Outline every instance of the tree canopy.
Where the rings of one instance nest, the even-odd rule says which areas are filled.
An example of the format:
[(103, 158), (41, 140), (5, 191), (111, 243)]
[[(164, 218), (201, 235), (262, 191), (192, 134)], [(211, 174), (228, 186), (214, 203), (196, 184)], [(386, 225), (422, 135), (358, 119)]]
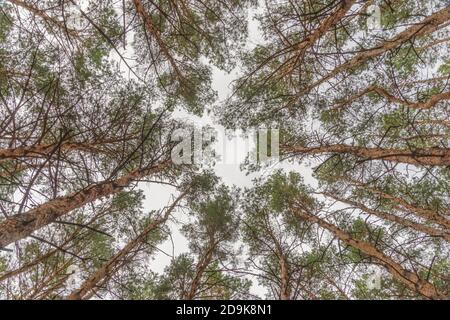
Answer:
[[(7, 0), (0, 2), (0, 299), (265, 299), (449, 299), (450, 289), (450, 7), (447, 1), (364, 0), (277, 1), (233, 0), (104, 1), (76, 0)], [(242, 166), (242, 174), (258, 175), (249, 186), (226, 184), (211, 165), (174, 163), (172, 157), (177, 143), (171, 135), (179, 129), (190, 129), (190, 122), (178, 114), (194, 117), (207, 116), (212, 124), (249, 132), (256, 128), (279, 129), (280, 158), (277, 171), (265, 163)], [(228, 98), (220, 102), (213, 87), (213, 73), (218, 70), (235, 75)], [(154, 210), (148, 203), (158, 203), (158, 192), (170, 192), (169, 202)], [(262, 39), (249, 46), (249, 26), (258, 26)], [(148, 193), (147, 184), (160, 191)]]

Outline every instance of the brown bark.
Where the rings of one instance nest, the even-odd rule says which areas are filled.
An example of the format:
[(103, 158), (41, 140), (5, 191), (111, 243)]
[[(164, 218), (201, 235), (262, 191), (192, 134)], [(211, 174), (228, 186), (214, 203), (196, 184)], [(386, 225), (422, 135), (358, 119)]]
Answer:
[(346, 14), (357, 1), (355, 0), (343, 0), (338, 10), (337, 10), (331, 15), (325, 19), (323, 21), (312, 33), (295, 46), (297, 51), (299, 52), (298, 55), (302, 55), (300, 54), (310, 47), (327, 32), (332, 28), (337, 25)]
[(450, 149), (430, 148), (424, 148), (413, 150), (409, 150), (394, 148), (375, 148), (354, 146), (342, 144), (334, 144), (315, 147), (285, 146), (281, 148), (287, 153), (296, 154), (321, 154), (332, 153), (343, 154), (347, 153), (369, 160), (385, 160), (393, 162), (417, 165), (446, 166), (450, 165)]
[(374, 92), (384, 97), (391, 102), (406, 106), (413, 109), (420, 109), (427, 110), (432, 108), (441, 101), (450, 100), (450, 92), (445, 92), (433, 95), (427, 100), (423, 102), (411, 102), (397, 97), (390, 93), (385, 89), (381, 87), (377, 86), (371, 86), (366, 89), (343, 102), (337, 105), (332, 109), (341, 109), (355, 101), (357, 99), (367, 94), (367, 93)]
[(338, 10), (337, 10), (331, 15), (325, 19), (323, 21), (311, 34), (311, 35), (304, 39), (298, 46), (298, 50), (302, 50), (308, 48), (313, 44), (340, 21), (357, 1), (355, 0), (343, 0)]
[(289, 283), (289, 267), (287, 262), (284, 256), (281, 255), (279, 258), (280, 270), (281, 285), (280, 290), (280, 300), (290, 300), (291, 298), (291, 287)]
[(438, 291), (431, 283), (426, 280), (419, 278), (417, 274), (406, 269), (397, 262), (388, 256), (371, 244), (360, 240), (354, 239), (347, 233), (335, 226), (316, 216), (306, 212), (302, 209), (293, 207), (292, 209), (294, 213), (300, 218), (316, 224), (332, 233), (336, 237), (347, 244), (378, 261), (381, 264), (392, 274), (392, 276), (404, 284), (411, 290), (420, 294), (429, 299), (447, 299), (446, 295)]
[(13, 159), (25, 157), (40, 157), (45, 156), (51, 153), (56, 149), (59, 149), (66, 152), (73, 151), (79, 151), (93, 153), (105, 153), (105, 151), (98, 147), (105, 145), (123, 141), (130, 140), (134, 139), (134, 136), (129, 138), (120, 140), (116, 139), (107, 140), (93, 143), (83, 142), (63, 142), (59, 145), (57, 144), (49, 144), (43, 145), (39, 144), (31, 146), (24, 146), (15, 148), (7, 149), (0, 149), (0, 161), (6, 159)]
[[(62, 250), (70, 249), (71, 246), (67, 246), (84, 230), (84, 225), (75, 230), (68, 238), (59, 245), (57, 249), (54, 249), (46, 253), (32, 261), (27, 263), (16, 269), (1, 275), (0, 276), (0, 282), (4, 281), (12, 277), (14, 277), (20, 274), (28, 271), (34, 267), (38, 265)], [(102, 216), (109, 212), (110, 208), (109, 207), (102, 210), (93, 216), (85, 226), (88, 226)]]
[(333, 286), (335, 288), (336, 288), (343, 298), (343, 299), (347, 300), (351, 300), (351, 299), (347, 294), (332, 278), (333, 277), (328, 276), (325, 271), (325, 273), (322, 273), (327, 282)]
[(419, 120), (415, 121), (416, 124), (421, 125), (440, 125), (448, 127), (450, 127), (450, 120), (431, 119), (430, 119), (428, 120)]
[(401, 210), (410, 212), (433, 223), (438, 224), (445, 228), (446, 230), (450, 230), (450, 220), (438, 213), (430, 209), (424, 208), (411, 204), (403, 199), (399, 197), (393, 196), (389, 194), (382, 191), (361, 183), (347, 178), (343, 178), (347, 181), (354, 185), (356, 185), (382, 197), (383, 198), (394, 202), (400, 206), (396, 207)]
[(199, 285), (202, 277), (206, 269), (210, 263), (211, 263), (214, 251), (218, 243), (218, 241), (212, 241), (210, 245), (208, 250), (206, 251), (205, 255), (202, 256), (196, 268), (196, 272), (195, 276), (190, 285), (189, 291), (188, 291), (183, 299), (188, 300), (192, 300), (196, 297)]
[[(271, 238), (275, 245), (275, 249), (274, 251), (276, 255), (280, 269), (280, 285), (279, 300), (291, 300), (291, 285), (289, 280), (290, 276), (289, 265), (286, 257), (283, 251), (281, 244), (279, 240), (273, 233), (270, 227), (268, 227), (266, 231), (267, 235)], [(267, 226), (271, 226), (270, 225), (270, 221), (266, 220)]]
[[(37, 145), (33, 146), (21, 147), (10, 149), (0, 149), (0, 160), (7, 159), (13, 159), (25, 157), (41, 157), (49, 154), (55, 149), (56, 145)], [(72, 143), (63, 143), (60, 147), (61, 150), (69, 151), (72, 150), (93, 151), (89, 145), (78, 144)]]
[(418, 48), (417, 49), (418, 51), (422, 51), (434, 46), (438, 45), (442, 43), (445, 43), (450, 41), (450, 37), (445, 37), (447, 38), (437, 39), (429, 43)]
[(410, 220), (399, 217), (395, 215), (384, 212), (377, 210), (372, 209), (364, 205), (352, 200), (342, 198), (332, 194), (324, 193), (327, 197), (332, 198), (340, 202), (348, 204), (363, 211), (367, 213), (378, 217), (385, 220), (397, 223), (403, 226), (408, 227), (415, 230), (434, 237), (438, 237), (450, 242), (450, 233), (431, 227), (427, 226), (423, 224), (414, 222)]
[[(283, 52), (290, 53), (294, 50), (294, 55), (286, 60), (286, 65), (290, 65), (287, 70), (281, 73), (280, 78), (286, 75), (291, 73), (298, 64), (302, 56), (308, 48), (312, 47), (318, 40), (332, 28), (336, 26), (345, 16), (346, 14), (351, 8), (356, 1), (357, 0), (344, 0), (336, 11), (322, 21), (317, 28), (314, 28), (311, 33), (300, 41), (296, 43), (292, 44), (288, 41), (288, 47), (283, 49), (273, 56), (271, 58), (273, 58)], [(265, 63), (269, 62), (269, 58)], [(280, 36), (284, 38), (283, 34)], [(288, 64), (287, 62), (292, 62)]]
[(445, 76), (434, 77), (432, 78), (419, 80), (413, 81), (404, 84), (409, 85), (426, 84), (434, 82), (447, 82), (450, 80), (450, 76), (449, 75), (445, 75)]
[(43, 10), (41, 10), (37, 8), (32, 5), (25, 2), (26, 1), (14, 0), (6, 0), (9, 2), (24, 9), (41, 18), (46, 22), (53, 25), (66, 32), (71, 36), (72, 36), (80, 40), (80, 37), (77, 31), (72, 29), (67, 28), (64, 22), (56, 19), (50, 16)]
[(134, 256), (136, 251), (135, 249), (142, 245), (149, 234), (167, 221), (170, 215), (179, 203), (188, 192), (186, 191), (179, 195), (171, 205), (171, 206), (167, 208), (165, 214), (161, 217), (148, 224), (141, 233), (110, 259), (99, 269), (83, 282), (80, 287), (72, 292), (67, 298), (69, 300), (77, 300), (84, 299), (90, 296), (89, 293), (93, 291), (97, 287), (99, 283), (105, 284), (120, 268), (124, 264)]
[(0, 223), (0, 248), (3, 248), (15, 241), (25, 238), (41, 228), (50, 224), (60, 217), (65, 215), (76, 209), (81, 207), (88, 203), (104, 197), (115, 194), (128, 186), (134, 181), (149, 175), (160, 172), (170, 165), (169, 160), (156, 165), (141, 169), (135, 170), (117, 179), (109, 181), (104, 181), (90, 186), (81, 191), (76, 192), (69, 195), (57, 198), (49, 201), (27, 212), (17, 214), (9, 217)]
[(444, 23), (450, 20), (450, 6), (447, 7), (427, 17), (419, 23), (413, 25), (392, 38), (383, 42), (379, 45), (377, 47), (366, 50), (357, 54), (348, 61), (338, 66), (327, 74), (307, 87), (299, 93), (299, 97), (308, 93), (314, 88), (329, 80), (344, 71), (357, 67), (371, 59), (379, 56), (393, 49), (394, 49), (407, 42), (414, 37), (425, 36), (435, 31)]
[(180, 81), (184, 81), (184, 77), (177, 64), (174, 58), (170, 52), (166, 44), (161, 37), (159, 32), (154, 26), (152, 22), (152, 18), (145, 9), (142, 3), (142, 1), (138, 0), (133, 0), (134, 5), (138, 14), (144, 22), (145, 29), (149, 32), (150, 35), (154, 37), (157, 43), (161, 50), (168, 60), (170, 64), (175, 71)]
[[(53, 292), (57, 288), (63, 286), (65, 282), (70, 275), (65, 274), (66, 270), (73, 262), (73, 258), (65, 262), (59, 267), (55, 270), (49, 274), (45, 275), (37, 282), (36, 286), (27, 293), (22, 294), (22, 299), (27, 300), (34, 300), (41, 299), (42, 295), (44, 297)], [(55, 285), (55, 279), (57, 280)]]

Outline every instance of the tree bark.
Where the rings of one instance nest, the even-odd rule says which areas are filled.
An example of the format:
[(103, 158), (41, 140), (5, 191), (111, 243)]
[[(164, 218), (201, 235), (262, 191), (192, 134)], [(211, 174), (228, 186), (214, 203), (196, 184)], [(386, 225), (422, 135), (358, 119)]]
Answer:
[(159, 46), (161, 50), (168, 60), (170, 64), (175, 71), (180, 81), (184, 83), (184, 77), (177, 64), (174, 58), (170, 52), (166, 44), (161, 37), (158, 30), (153, 25), (151, 16), (148, 14), (140, 0), (133, 0), (134, 5), (136, 9), (136, 11), (143, 21), (145, 28), (155, 39)]
[(288, 264), (284, 256), (281, 255), (279, 258), (280, 270), (281, 285), (280, 290), (280, 300), (290, 300), (291, 298), (291, 288), (289, 282), (289, 269)]
[(327, 153), (350, 154), (369, 160), (385, 160), (393, 162), (417, 165), (444, 166), (450, 165), (450, 150), (441, 148), (424, 148), (412, 150), (393, 148), (362, 147), (343, 144), (334, 144), (315, 147), (283, 146), (282, 148), (286, 153), (299, 154), (325, 154)]
[(41, 10), (23, 1), (17, 0), (6, 0), (9, 2), (24, 9), (41, 18), (46, 22), (50, 24), (52, 24), (56, 26), (63, 31), (67, 32), (70, 36), (77, 38), (78, 40), (82, 40), (81, 39), (77, 31), (72, 29), (67, 28), (67, 27), (63, 21), (60, 21), (50, 16), (43, 10)]
[(348, 199), (344, 199), (335, 195), (327, 193), (324, 193), (325, 196), (332, 198), (338, 201), (343, 203), (348, 204), (361, 210), (367, 213), (388, 221), (394, 222), (403, 226), (408, 227), (415, 230), (434, 237), (438, 237), (450, 242), (450, 235), (448, 232), (427, 226), (423, 224), (414, 222), (410, 220), (399, 217), (395, 215), (384, 212), (377, 210), (372, 209), (354, 201)]
[(310, 47), (327, 32), (339, 22), (346, 14), (357, 1), (355, 0), (343, 0), (338, 10), (337, 10), (331, 15), (323, 20), (323, 21), (310, 35), (305, 38), (298, 44), (296, 46), (297, 51), (299, 51), (299, 54)]
[(58, 218), (67, 214), (76, 209), (81, 207), (90, 202), (119, 192), (128, 186), (134, 181), (149, 175), (157, 173), (162, 171), (170, 165), (170, 161), (165, 161), (150, 167), (135, 170), (115, 180), (100, 182), (72, 194), (54, 199), (26, 212), (17, 214), (6, 219), (0, 223), (0, 248), (3, 248), (15, 241), (25, 238), (41, 228), (48, 225), (53, 222)]
[(148, 224), (141, 233), (110, 259), (99, 269), (83, 282), (80, 287), (72, 292), (67, 298), (69, 300), (79, 300), (90, 296), (89, 293), (97, 287), (100, 282), (103, 283), (107, 282), (120, 268), (120, 267), (135, 255), (133, 250), (140, 246), (144, 243), (147, 236), (161, 225), (167, 221), (170, 215), (179, 203), (189, 191), (185, 191), (179, 195), (171, 205), (171, 206), (167, 208), (165, 214), (161, 217)]
[(213, 255), (215, 249), (218, 243), (217, 239), (216, 241), (212, 241), (210, 246), (206, 253), (200, 260), (197, 266), (195, 276), (191, 283), (189, 290), (183, 298), (186, 300), (193, 300), (197, 294), (198, 288), (200, 284), (200, 281), (206, 269), (211, 262)]
[(104, 153), (106, 152), (100, 148), (100, 146), (114, 143), (124, 141), (135, 139), (135, 137), (129, 137), (131, 138), (121, 140), (115, 139), (101, 141), (93, 143), (83, 142), (62, 142), (59, 146), (56, 142), (56, 144), (51, 144), (43, 145), (39, 144), (30, 146), (24, 146), (15, 148), (7, 149), (0, 149), (0, 160), (21, 158), (26, 157), (42, 157), (52, 153), (55, 150), (59, 149), (66, 152), (73, 151), (79, 151), (93, 153)]
[(373, 85), (375, 86), (371, 86), (350, 98), (343, 102), (333, 107), (332, 110), (341, 109), (350, 104), (357, 99), (367, 94), (367, 93), (374, 92), (381, 96), (385, 97), (389, 101), (392, 103), (395, 103), (406, 106), (412, 109), (418, 109), (427, 110), (432, 108), (441, 101), (445, 101), (450, 99), (450, 92), (444, 92), (437, 94), (433, 95), (427, 100), (423, 102), (411, 102), (397, 97), (390, 93), (385, 89), (381, 87)]
[(395, 278), (404, 284), (411, 290), (420, 294), (429, 299), (447, 299), (447, 296), (443, 293), (439, 292), (431, 283), (418, 277), (418, 275), (404, 268), (398, 263), (371, 244), (360, 240), (354, 239), (347, 233), (335, 226), (316, 216), (306, 212), (300, 208), (292, 207), (293, 213), (297, 215), (300, 218), (316, 224), (332, 233), (336, 237), (354, 248), (375, 259), (387, 269), (392, 275)]
[(342, 72), (357, 67), (371, 59), (379, 56), (393, 49), (394, 49), (407, 42), (414, 37), (425, 36), (437, 30), (440, 25), (450, 20), (450, 6), (447, 7), (427, 17), (419, 23), (413, 25), (392, 38), (381, 43), (381, 44), (374, 48), (366, 50), (357, 54), (348, 61), (338, 66), (326, 75), (322, 77), (307, 87), (299, 93), (299, 97), (308, 93), (314, 88), (318, 86)]
[[(291, 285), (289, 280), (290, 278), (289, 265), (286, 257), (283, 251), (282, 246), (280, 242), (269, 227), (267, 230), (267, 235), (271, 237), (275, 245), (275, 249), (274, 251), (276, 255), (280, 269), (280, 285), (279, 300), (291, 300)], [(268, 220), (267, 223), (271, 223)]]
[(85, 226), (87, 227), (96, 221), (99, 217), (103, 216), (110, 211), (111, 207), (101, 210), (92, 217), (85, 225), (78, 228), (64, 241), (58, 246), (58, 248), (52, 250), (46, 253), (32, 261), (25, 264), (16, 269), (4, 274), (0, 275), (0, 282), (4, 281), (12, 277), (14, 277), (20, 274), (28, 271), (37, 265), (56, 254), (56, 253), (61, 252), (61, 249), (65, 250), (70, 248), (69, 244), (84, 230)]
[(380, 196), (385, 199), (392, 201), (396, 203), (399, 210), (410, 212), (417, 216), (427, 220), (430, 222), (440, 225), (446, 229), (446, 230), (450, 230), (450, 220), (438, 213), (430, 209), (424, 208), (411, 204), (403, 199), (399, 197), (394, 196), (382, 191), (366, 185), (357, 181), (347, 178), (343, 178), (347, 181), (352, 184), (363, 188), (371, 192)]

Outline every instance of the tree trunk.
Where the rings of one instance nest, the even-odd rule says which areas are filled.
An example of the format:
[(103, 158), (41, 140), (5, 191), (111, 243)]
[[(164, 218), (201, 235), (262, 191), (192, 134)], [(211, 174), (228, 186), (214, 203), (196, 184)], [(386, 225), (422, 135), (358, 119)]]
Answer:
[(104, 216), (112, 211), (109, 211), (113, 209), (109, 206), (107, 208), (103, 208), (98, 212), (85, 224), (80, 226), (65, 240), (60, 244), (59, 244), (57, 248), (50, 251), (37, 258), (36, 259), (25, 264), (16, 269), (2, 275), (0, 275), (0, 282), (7, 280), (9, 278), (14, 277), (22, 273), (29, 271), (30, 269), (46, 260), (62, 250), (69, 250), (73, 245), (73, 241), (81, 232), (87, 228), (92, 224), (100, 217)]
[(289, 281), (289, 269), (288, 264), (285, 258), (281, 255), (279, 258), (280, 268), (281, 288), (280, 286), (280, 300), (290, 300), (291, 298), (291, 289)]
[(337, 227), (316, 216), (306, 212), (299, 208), (292, 208), (293, 212), (300, 218), (319, 225), (321, 227), (329, 231), (337, 238), (358, 250), (380, 262), (392, 275), (395, 278), (404, 284), (411, 290), (420, 294), (429, 299), (447, 299), (446, 295), (440, 292), (429, 282), (420, 278), (414, 273), (404, 268), (398, 263), (371, 244), (360, 240), (354, 239), (348, 234)]
[(218, 243), (217, 241), (214, 241), (209, 248), (206, 253), (200, 260), (197, 266), (195, 276), (191, 283), (189, 291), (188, 291), (183, 299), (188, 300), (193, 300), (195, 297), (197, 293), (199, 285), (200, 285), (200, 281), (206, 269), (210, 263), (212, 259), (214, 251)]
[(135, 170), (115, 180), (101, 182), (69, 195), (51, 200), (27, 212), (17, 214), (6, 219), (0, 223), (0, 248), (3, 248), (15, 241), (22, 239), (30, 235), (35, 231), (53, 222), (58, 218), (67, 214), (72, 211), (81, 207), (88, 203), (106, 196), (116, 194), (128, 186), (134, 181), (149, 175), (163, 171), (170, 164), (169, 160), (153, 166)]
[(314, 31), (297, 45), (296, 46), (297, 51), (299, 51), (299, 54), (305, 50), (310, 47), (319, 39), (331, 28), (335, 26), (346, 14), (351, 8), (356, 1), (357, 0), (342, 0), (340, 8), (331, 15), (325, 19), (323, 21), (318, 28), (314, 29)]
[(167, 221), (170, 215), (176, 207), (179, 202), (189, 192), (185, 191), (178, 196), (169, 208), (168, 208), (163, 216), (147, 225), (143, 231), (110, 259), (99, 269), (86, 280), (83, 283), (80, 287), (72, 292), (67, 298), (69, 300), (76, 300), (83, 299), (88, 296), (90, 292), (96, 288), (100, 282), (103, 283), (107, 282), (115, 272), (117, 272), (124, 263), (133, 257), (133, 250), (143, 244), (148, 234)]
[(133, 0), (134, 5), (136, 9), (136, 11), (143, 21), (145, 28), (150, 35), (154, 37), (159, 46), (161, 50), (168, 60), (170, 64), (175, 71), (180, 81), (184, 83), (184, 77), (177, 64), (174, 58), (170, 52), (166, 44), (162, 39), (160, 35), (158, 29), (157, 31), (152, 22), (152, 18), (145, 9), (142, 3), (142, 1), (138, 0)]
[(63, 31), (68, 33), (69, 35), (78, 39), (78, 40), (82, 40), (81, 39), (77, 31), (69, 28), (67, 26), (64, 22), (58, 20), (50, 16), (43, 10), (41, 10), (29, 4), (24, 1), (16, 0), (7, 0), (7, 1), (24, 9), (41, 18), (46, 22), (48, 23), (56, 26)]
[(444, 166), (450, 165), (450, 149), (432, 148), (424, 148), (412, 150), (408, 150), (395, 148), (390, 148), (364, 147), (341, 144), (334, 144), (315, 147), (285, 146), (281, 148), (287, 153), (296, 154), (325, 154), (329, 153), (346, 154), (351, 154), (367, 160), (385, 160), (393, 162), (417, 165)]
[(352, 184), (363, 188), (371, 192), (380, 196), (385, 199), (389, 200), (398, 204), (397, 208), (400, 210), (409, 212), (414, 214), (417, 216), (427, 220), (430, 222), (441, 225), (443, 227), (447, 230), (450, 230), (450, 220), (438, 213), (430, 209), (424, 208), (411, 204), (403, 199), (389, 194), (354, 180), (346, 178), (344, 178), (345, 180)]
[(300, 92), (299, 96), (309, 93), (314, 88), (329, 80), (345, 70), (349, 70), (359, 66), (371, 59), (382, 55), (390, 50), (394, 49), (407, 42), (414, 37), (425, 36), (437, 30), (441, 24), (447, 22), (450, 18), (450, 8), (448, 5), (447, 7), (427, 17), (419, 23), (413, 25), (392, 38), (383, 42), (375, 48), (369, 49), (357, 54), (348, 61), (338, 66), (326, 75), (315, 82)]
[(105, 150), (100, 149), (99, 146), (110, 144), (118, 142), (130, 140), (134, 139), (132, 136), (131, 138), (119, 140), (115, 139), (107, 140), (93, 143), (81, 142), (62, 142), (59, 146), (56, 142), (55, 144), (41, 145), (39, 144), (31, 146), (24, 146), (15, 148), (7, 149), (0, 149), (0, 160), (21, 158), (24, 157), (44, 157), (59, 149), (63, 151), (80, 151), (92, 153), (105, 153)]
[(348, 204), (361, 210), (367, 213), (388, 221), (394, 222), (403, 226), (408, 227), (415, 230), (434, 237), (438, 237), (450, 242), (450, 235), (448, 232), (427, 226), (423, 224), (414, 222), (397, 216), (392, 214), (372, 209), (354, 201), (342, 198), (332, 194), (324, 193), (325, 196), (332, 198), (340, 202)]
[(441, 101), (450, 100), (450, 92), (444, 92), (437, 94), (433, 95), (427, 100), (423, 102), (411, 102), (397, 97), (390, 93), (385, 89), (381, 87), (377, 86), (371, 86), (366, 89), (355, 95), (345, 101), (340, 103), (331, 109), (341, 109), (347, 105), (351, 104), (354, 101), (367, 94), (367, 93), (374, 92), (381, 96), (385, 97), (390, 102), (406, 106), (412, 109), (418, 109), (427, 110), (432, 108)]

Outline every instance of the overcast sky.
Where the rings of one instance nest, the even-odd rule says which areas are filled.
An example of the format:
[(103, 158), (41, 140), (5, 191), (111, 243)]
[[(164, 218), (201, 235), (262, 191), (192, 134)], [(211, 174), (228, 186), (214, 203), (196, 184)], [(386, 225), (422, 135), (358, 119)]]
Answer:
[[(240, 132), (236, 132), (237, 137), (225, 142), (225, 154), (219, 155), (228, 157), (226, 163), (219, 163), (212, 167), (216, 175), (220, 177), (227, 186), (236, 186), (241, 188), (250, 187), (253, 179), (261, 176), (266, 177), (274, 170), (282, 168), (287, 171), (295, 170), (300, 173), (308, 184), (316, 185), (316, 181), (312, 177), (312, 171), (310, 167), (290, 164), (285, 162), (272, 164), (271, 166), (260, 171), (249, 175), (246, 171), (241, 171), (240, 164), (245, 159), (248, 140), (238, 136)], [(177, 223), (171, 222), (169, 226), (171, 230), (171, 238), (158, 247), (161, 251), (152, 257), (150, 268), (155, 272), (162, 273), (173, 257), (188, 251), (187, 240), (179, 233), (180, 222), (187, 222), (187, 216), (179, 210), (173, 216)], [(176, 194), (175, 188), (165, 185), (145, 183), (140, 183), (139, 187), (145, 192), (144, 211), (158, 210), (170, 204)], [(231, 93), (232, 83), (240, 73), (238, 68), (229, 73), (220, 70), (212, 66), (213, 73), (212, 86), (218, 95), (218, 104), (224, 103)], [(258, 28), (258, 24), (254, 17), (260, 9), (254, 9), (249, 12), (248, 21), (249, 36), (247, 40), (247, 48), (251, 49), (256, 45), (263, 42), (262, 34)], [(188, 121), (195, 127), (210, 126), (219, 131), (224, 129), (215, 122), (210, 113), (206, 112), (202, 118), (178, 111), (175, 116)], [(257, 284), (257, 281), (253, 281), (252, 293), (264, 298), (265, 290)], [(213, 106), (205, 106), (208, 111)]]

